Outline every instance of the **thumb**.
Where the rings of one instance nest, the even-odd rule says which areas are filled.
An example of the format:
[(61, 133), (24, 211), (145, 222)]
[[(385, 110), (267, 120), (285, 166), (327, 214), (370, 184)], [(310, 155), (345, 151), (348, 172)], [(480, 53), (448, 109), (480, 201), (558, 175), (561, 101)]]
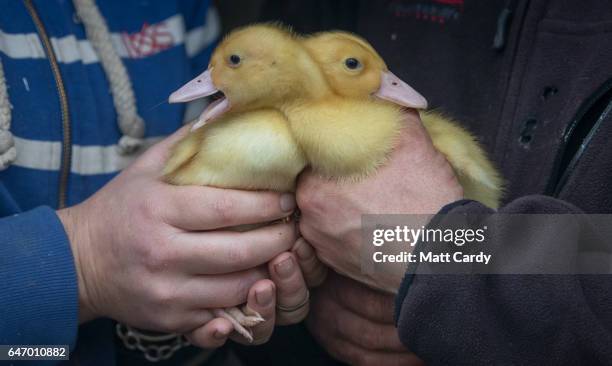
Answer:
[(166, 138), (147, 149), (137, 160), (134, 164), (141, 168), (152, 170), (157, 172), (161, 171), (166, 162), (170, 156), (172, 147), (180, 140), (189, 135), (192, 123), (190, 123), (182, 127)]

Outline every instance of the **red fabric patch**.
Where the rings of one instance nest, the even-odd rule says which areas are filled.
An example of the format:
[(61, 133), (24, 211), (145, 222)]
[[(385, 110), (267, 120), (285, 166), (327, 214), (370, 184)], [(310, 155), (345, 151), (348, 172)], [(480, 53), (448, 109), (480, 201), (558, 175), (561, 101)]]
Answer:
[(395, 0), (390, 3), (389, 8), (394, 16), (400, 18), (407, 18), (434, 23), (440, 25), (444, 25), (449, 22), (456, 21), (460, 18), (463, 13), (464, 7), (464, 0), (442, 0), (420, 1), (411, 1)]
[(174, 45), (174, 40), (172, 35), (165, 23), (159, 23), (152, 25), (144, 23), (140, 31), (132, 34), (122, 33), (122, 39), (131, 57), (134, 58), (145, 57), (154, 54), (171, 47)]

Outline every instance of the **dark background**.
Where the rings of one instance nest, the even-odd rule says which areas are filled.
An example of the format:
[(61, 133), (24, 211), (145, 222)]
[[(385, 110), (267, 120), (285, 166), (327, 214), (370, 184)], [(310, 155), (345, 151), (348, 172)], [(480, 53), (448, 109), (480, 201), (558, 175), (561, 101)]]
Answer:
[(259, 21), (281, 21), (292, 26), (297, 32), (309, 32), (333, 29), (340, 29), (352, 31), (356, 30), (357, 17), (362, 1), (358, 0), (313, 0), (309, 1), (291, 0), (216, 0), (215, 5), (219, 11), (222, 20), (223, 34), (237, 27)]

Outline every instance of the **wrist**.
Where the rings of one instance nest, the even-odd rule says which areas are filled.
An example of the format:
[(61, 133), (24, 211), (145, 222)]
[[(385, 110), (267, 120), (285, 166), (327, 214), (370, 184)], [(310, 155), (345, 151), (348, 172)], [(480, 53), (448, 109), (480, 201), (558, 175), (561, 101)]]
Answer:
[(86, 268), (84, 255), (91, 243), (89, 233), (88, 224), (86, 218), (82, 215), (80, 206), (74, 206), (57, 211), (57, 214), (67, 234), (74, 260), (77, 275), (79, 298), (79, 324), (82, 324), (98, 317), (97, 313), (92, 305), (91, 296), (89, 291), (91, 280), (84, 270)]

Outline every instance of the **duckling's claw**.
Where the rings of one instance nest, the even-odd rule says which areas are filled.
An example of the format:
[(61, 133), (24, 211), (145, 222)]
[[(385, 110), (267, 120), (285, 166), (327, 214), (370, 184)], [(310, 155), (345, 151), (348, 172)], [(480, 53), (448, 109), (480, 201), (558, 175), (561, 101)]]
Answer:
[(221, 309), (214, 309), (213, 313), (215, 316), (224, 318), (230, 321), (234, 327), (234, 330), (245, 338), (246, 338), (249, 343), (253, 343), (253, 333), (250, 328), (266, 320), (258, 313), (249, 309), (245, 306), (242, 310), (236, 307)]

